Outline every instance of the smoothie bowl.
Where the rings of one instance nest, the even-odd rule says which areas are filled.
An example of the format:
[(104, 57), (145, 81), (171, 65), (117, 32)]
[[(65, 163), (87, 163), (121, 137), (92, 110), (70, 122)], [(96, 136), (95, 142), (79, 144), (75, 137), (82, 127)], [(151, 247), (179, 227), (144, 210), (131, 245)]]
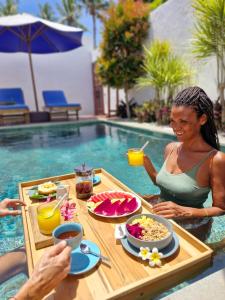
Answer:
[(150, 214), (139, 214), (133, 216), (127, 220), (125, 228), (126, 235), (128, 240), (130, 244), (137, 248), (146, 247), (153, 249), (155, 246), (159, 250), (164, 248), (169, 245), (172, 239), (172, 235), (173, 231), (172, 228), (172, 224), (166, 219), (162, 217), (156, 215)]

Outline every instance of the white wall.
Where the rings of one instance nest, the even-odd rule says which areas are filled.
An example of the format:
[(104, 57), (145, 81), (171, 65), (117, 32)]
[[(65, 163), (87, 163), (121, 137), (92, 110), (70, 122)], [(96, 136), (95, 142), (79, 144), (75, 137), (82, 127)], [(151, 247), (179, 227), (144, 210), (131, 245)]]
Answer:
[[(168, 0), (168, 1), (152, 12), (150, 16), (150, 29), (146, 44), (148, 44), (154, 39), (165, 40), (165, 39), (170, 41), (172, 46), (176, 52), (183, 56), (189, 62), (196, 74), (194, 79), (191, 85), (197, 85), (203, 88), (213, 101), (217, 98), (216, 77), (216, 65), (214, 59), (209, 59), (207, 65), (204, 61), (197, 62), (192, 53), (191, 41), (193, 37), (195, 17), (193, 16), (192, 0)], [(140, 103), (148, 99), (153, 98), (153, 93), (151, 89), (144, 89), (140, 91), (136, 90), (130, 91), (135, 98)]]
[[(63, 90), (69, 103), (77, 102), (82, 105), (82, 109), (79, 114), (93, 114), (94, 112), (93, 92), (91, 51), (84, 46), (71, 51), (57, 54), (32, 55), (36, 82), (39, 106), (41, 111), (44, 105), (42, 94), (42, 90)], [(10, 54), (0, 53), (0, 88), (15, 87), (21, 87), (24, 93), (25, 101), (31, 110), (35, 110), (35, 104), (30, 71), (29, 66), (28, 54), (24, 53), (16, 53)]]

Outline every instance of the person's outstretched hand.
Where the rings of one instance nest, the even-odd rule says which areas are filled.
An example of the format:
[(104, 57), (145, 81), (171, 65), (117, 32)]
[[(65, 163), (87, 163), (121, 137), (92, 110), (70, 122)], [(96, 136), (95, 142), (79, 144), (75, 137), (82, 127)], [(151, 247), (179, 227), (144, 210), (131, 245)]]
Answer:
[[(19, 206), (25, 206), (25, 203), (23, 201), (16, 199), (10, 199), (6, 198), (0, 202), (0, 217), (2, 217), (10, 215), (14, 216), (19, 215), (21, 214), (21, 210), (18, 209)], [(10, 210), (10, 208), (13, 208), (13, 210)]]
[(15, 297), (19, 300), (26, 299), (30, 299), (34, 300), (41, 299), (57, 286), (63, 279), (67, 276), (70, 269), (70, 261), (71, 247), (67, 246), (66, 241), (63, 241), (58, 244), (47, 250), (36, 265), (32, 274), (31, 277), (20, 290)]

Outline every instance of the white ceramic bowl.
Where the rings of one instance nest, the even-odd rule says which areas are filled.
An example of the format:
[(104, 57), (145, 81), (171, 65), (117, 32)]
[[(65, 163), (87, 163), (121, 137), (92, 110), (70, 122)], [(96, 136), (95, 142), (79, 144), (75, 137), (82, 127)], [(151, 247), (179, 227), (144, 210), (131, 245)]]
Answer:
[(157, 215), (151, 214), (139, 214), (131, 217), (127, 220), (126, 225), (129, 224), (131, 224), (133, 220), (141, 218), (143, 216), (149, 217), (150, 218), (160, 223), (161, 223), (168, 229), (169, 233), (166, 237), (160, 240), (154, 241), (147, 241), (139, 239), (135, 237), (130, 234), (125, 225), (125, 230), (127, 238), (130, 243), (137, 248), (144, 247), (148, 247), (152, 250), (155, 246), (158, 250), (165, 248), (170, 243), (172, 239), (172, 235), (173, 231), (172, 229), (172, 225), (169, 220), (166, 219)]

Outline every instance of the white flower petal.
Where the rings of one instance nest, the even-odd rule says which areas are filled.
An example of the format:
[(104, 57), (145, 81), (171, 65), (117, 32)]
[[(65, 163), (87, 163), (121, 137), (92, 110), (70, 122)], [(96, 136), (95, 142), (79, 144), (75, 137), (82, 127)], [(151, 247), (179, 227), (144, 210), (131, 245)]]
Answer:
[(150, 260), (149, 263), (150, 267), (154, 267), (155, 266), (155, 262), (154, 262)]
[(155, 246), (152, 250), (152, 253), (158, 253), (158, 250)]
[(155, 260), (155, 264), (160, 267), (162, 264), (161, 260)]
[(164, 257), (162, 256), (164, 255), (160, 252), (158, 253), (160, 258)]

